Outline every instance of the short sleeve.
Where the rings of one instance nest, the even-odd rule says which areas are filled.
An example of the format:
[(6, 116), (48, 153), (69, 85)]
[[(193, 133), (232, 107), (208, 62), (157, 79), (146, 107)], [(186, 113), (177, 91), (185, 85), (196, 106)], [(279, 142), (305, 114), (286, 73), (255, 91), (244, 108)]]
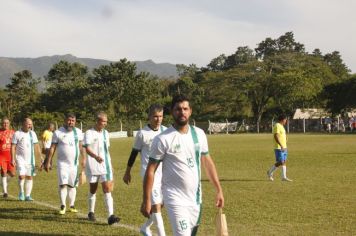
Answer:
[(56, 130), (53, 135), (52, 139), (52, 143), (57, 144), (58, 144), (58, 132), (60, 131)]
[(166, 154), (165, 148), (163, 142), (159, 137), (160, 136), (156, 136), (153, 140), (150, 153), (149, 154), (149, 159), (156, 162), (162, 161), (164, 158), (165, 152)]
[(273, 128), (273, 134), (275, 134), (279, 132), (278, 124), (276, 124)]
[(82, 131), (80, 129), (76, 129), (78, 130), (78, 141), (83, 141), (83, 137), (84, 139), (83, 135), (84, 136)]
[(200, 150), (202, 155), (206, 155), (209, 154), (209, 150), (208, 145), (206, 134), (203, 132), (199, 132), (200, 140), (199, 139), (200, 145), (200, 149), (202, 150)]
[(32, 134), (32, 140), (34, 144), (38, 143), (38, 139), (36, 133), (34, 131), (30, 131)]
[(12, 144), (17, 144), (18, 142), (18, 132), (14, 132), (16, 133), (14, 134), (12, 140)]
[(138, 151), (141, 151), (143, 146), (143, 135), (141, 131), (139, 131), (136, 136), (135, 139), (134, 143), (133, 148), (134, 149)]
[(84, 137), (83, 145), (86, 147), (90, 145), (92, 142), (92, 138), (91, 131), (89, 130), (85, 132)]

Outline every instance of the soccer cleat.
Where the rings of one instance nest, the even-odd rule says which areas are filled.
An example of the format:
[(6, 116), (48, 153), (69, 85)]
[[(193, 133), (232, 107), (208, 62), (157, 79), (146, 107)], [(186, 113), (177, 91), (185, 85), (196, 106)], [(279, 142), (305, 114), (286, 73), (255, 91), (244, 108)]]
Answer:
[(59, 212), (60, 215), (64, 215), (66, 211), (66, 207), (63, 205), (61, 205)]
[(3, 198), (8, 198), (8, 193), (4, 193), (3, 196)]
[(108, 224), (111, 225), (115, 223), (118, 223), (120, 220), (121, 219), (115, 216), (116, 215), (111, 215), (108, 219)]
[(93, 222), (97, 221), (96, 220), (94, 212), (89, 212), (88, 215), (88, 220)]
[(30, 196), (26, 196), (25, 199), (25, 201), (33, 201), (34, 199)]
[(19, 195), (19, 197), (18, 197), (20, 201), (24, 201), (25, 199), (24, 193), (22, 192), (20, 192)]
[(140, 234), (142, 234), (144, 236), (152, 236), (152, 230), (151, 232), (150, 228), (143, 226), (140, 228)]
[(287, 178), (282, 178), (282, 181), (291, 182), (292, 182), (292, 180), (286, 177)]
[(73, 213), (78, 213), (78, 210), (74, 207), (76, 206), (70, 206), (69, 211)]
[(272, 181), (274, 181), (273, 175), (269, 172), (271, 171), (267, 171), (267, 175), (269, 180)]

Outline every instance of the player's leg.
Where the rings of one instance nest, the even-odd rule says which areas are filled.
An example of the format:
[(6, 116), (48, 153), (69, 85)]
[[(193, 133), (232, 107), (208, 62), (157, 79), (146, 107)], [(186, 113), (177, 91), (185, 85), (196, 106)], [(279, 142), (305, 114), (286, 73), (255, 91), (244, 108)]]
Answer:
[(96, 193), (98, 186), (99, 177), (97, 176), (88, 176), (89, 184), (88, 203), (88, 219), (91, 221), (96, 221), (95, 214), (95, 209), (96, 197)]
[(157, 177), (159, 178), (155, 178), (153, 185), (151, 196), (152, 208), (152, 213), (150, 219), (152, 218), (152, 219), (154, 223), (157, 227), (157, 232), (158, 236), (165, 236), (165, 230), (162, 216), (161, 211), (161, 207), (163, 204), (163, 197), (161, 187), (161, 178)]
[[(7, 188), (7, 179), (6, 175), (7, 171), (7, 165), (5, 161), (1, 160), (0, 160), (1, 177), (2, 181), (3, 195), (4, 198), (7, 198), (8, 197)], [(0, 158), (1, 159), (1, 156)]]
[(282, 165), (281, 163), (282, 167), (282, 180), (284, 181), (291, 182), (292, 180), (287, 177), (287, 168), (286, 164), (288, 153), (289, 152), (285, 151), (282, 154), (281, 161)]
[(106, 175), (103, 175), (99, 178), (101, 178), (102, 184), (102, 188), (104, 195), (105, 204), (108, 214), (108, 224), (110, 225), (116, 223), (120, 222), (120, 218), (116, 217), (114, 214), (113, 200), (111, 192), (112, 192), (113, 188), (113, 181), (108, 179), (106, 179)]
[(71, 166), (68, 171), (69, 171), (68, 176), (68, 191), (69, 207), (70, 205), (69, 211), (73, 213), (77, 213), (78, 211), (75, 207), (75, 203), (77, 190), (78, 180), (78, 170), (77, 166)]
[(7, 187), (10, 179), (15, 176), (15, 168), (13, 164), (9, 161), (6, 161), (1, 169), (2, 182), (3, 188), (3, 197), (6, 198), (8, 197)]
[[(31, 174), (29, 172), (27, 176), (26, 174), (25, 189), (25, 200), (28, 201), (33, 201), (32, 197), (31, 196), (32, 191), (33, 187), (33, 178)], [(31, 166), (30, 168), (32, 168)]]

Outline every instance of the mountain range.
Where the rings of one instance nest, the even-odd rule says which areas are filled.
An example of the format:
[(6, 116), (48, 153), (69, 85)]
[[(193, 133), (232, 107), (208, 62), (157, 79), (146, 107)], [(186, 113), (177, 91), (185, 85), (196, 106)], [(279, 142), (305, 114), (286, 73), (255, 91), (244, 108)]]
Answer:
[[(36, 58), (20, 58), (0, 57), (0, 87), (4, 87), (7, 83), (8, 84), (13, 74), (26, 69), (32, 72), (34, 78), (41, 77), (43, 80), (43, 76), (47, 75), (48, 72), (52, 66), (62, 60), (67, 61), (72, 63), (75, 62), (88, 66), (89, 69), (93, 69), (98, 67), (102, 65), (106, 65), (115, 61), (104, 60), (100, 59), (84, 58), (79, 58), (74, 56), (70, 54), (64, 55), (45, 56)], [(176, 69), (176, 65), (168, 63), (156, 63), (150, 59), (145, 61), (133, 61), (136, 65), (138, 72), (148, 72), (161, 78), (177, 78), (178, 76)]]

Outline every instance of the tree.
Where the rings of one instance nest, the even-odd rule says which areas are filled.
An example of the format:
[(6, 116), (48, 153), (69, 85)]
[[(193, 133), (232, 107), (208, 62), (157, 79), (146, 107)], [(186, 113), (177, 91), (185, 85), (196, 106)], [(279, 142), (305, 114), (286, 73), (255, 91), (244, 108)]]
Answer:
[(345, 80), (349, 78), (349, 74), (350, 70), (347, 67), (343, 61), (339, 52), (337, 51), (335, 51), (331, 53), (327, 53), (324, 57), (324, 59), (330, 67), (335, 75), (339, 77), (340, 80)]
[(84, 117), (86, 113), (86, 105), (84, 101), (89, 91), (88, 86), (89, 72), (87, 67), (78, 63), (72, 63), (65, 61), (61, 61), (53, 66), (52, 67), (45, 78), (47, 83), (47, 89), (46, 93), (42, 97), (42, 104), (44, 107), (45, 111), (65, 113), (72, 112), (76, 113), (78, 117)]
[(19, 122), (25, 117), (35, 110), (36, 105), (39, 94), (37, 90), (37, 87), (40, 82), (40, 79), (34, 79), (31, 72), (27, 70), (22, 71), (14, 74), (14, 76), (10, 78), (11, 83), (7, 85), (5, 90), (7, 94), (6, 103), (6, 113), (9, 117), (9, 118), (14, 120), (15, 122)]

